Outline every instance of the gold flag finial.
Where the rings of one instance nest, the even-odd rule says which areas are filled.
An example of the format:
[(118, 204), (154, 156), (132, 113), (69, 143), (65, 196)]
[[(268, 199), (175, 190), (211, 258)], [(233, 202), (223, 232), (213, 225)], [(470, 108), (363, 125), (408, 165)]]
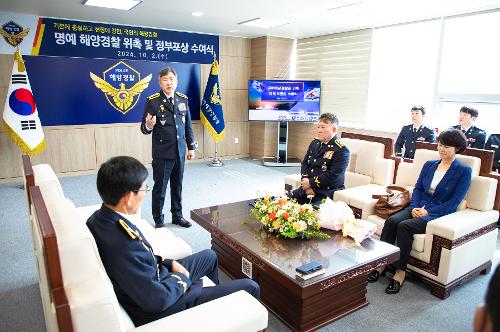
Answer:
[(19, 47), (17, 47), (15, 54), (15, 61), (17, 61), (18, 67), (18, 72), (23, 72), (26, 70), (24, 61), (20, 52)]

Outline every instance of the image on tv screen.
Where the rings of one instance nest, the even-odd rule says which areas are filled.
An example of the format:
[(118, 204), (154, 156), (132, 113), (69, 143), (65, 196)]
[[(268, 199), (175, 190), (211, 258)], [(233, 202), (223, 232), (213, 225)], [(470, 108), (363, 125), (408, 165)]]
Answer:
[(248, 101), (249, 105), (249, 120), (272, 121), (283, 121), (314, 122), (318, 119), (320, 112), (320, 81), (279, 80), (249, 80), (249, 97)]

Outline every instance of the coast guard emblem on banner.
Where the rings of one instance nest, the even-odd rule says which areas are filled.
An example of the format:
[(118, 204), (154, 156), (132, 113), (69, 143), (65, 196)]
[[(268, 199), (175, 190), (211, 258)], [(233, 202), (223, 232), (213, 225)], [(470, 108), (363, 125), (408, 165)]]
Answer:
[(90, 76), (96, 87), (100, 89), (104, 94), (109, 104), (114, 108), (123, 114), (125, 114), (133, 108), (137, 104), (141, 92), (147, 88), (152, 77), (151, 73), (142, 80), (139, 72), (127, 64), (123, 61), (121, 61), (103, 72), (103, 78), (101, 78), (91, 72), (90, 71)]
[(2, 27), (1, 32), (4, 38), (11, 46), (15, 47), (19, 45), (22, 41), (24, 37), (26, 37), (29, 31), (29, 29), (23, 29), (23, 27), (13, 21), (10, 21), (2, 25)]

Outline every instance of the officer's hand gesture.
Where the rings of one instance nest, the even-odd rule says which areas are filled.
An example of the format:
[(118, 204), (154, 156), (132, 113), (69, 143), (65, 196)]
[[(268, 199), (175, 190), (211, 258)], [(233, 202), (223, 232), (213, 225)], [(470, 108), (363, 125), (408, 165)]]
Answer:
[(148, 113), (146, 116), (146, 127), (150, 129), (152, 129), (154, 126), (156, 122), (156, 116), (152, 116), (152, 115)]
[(173, 260), (172, 263), (172, 272), (179, 272), (189, 277), (189, 271), (186, 270), (184, 266), (183, 266), (179, 263), (177, 261)]

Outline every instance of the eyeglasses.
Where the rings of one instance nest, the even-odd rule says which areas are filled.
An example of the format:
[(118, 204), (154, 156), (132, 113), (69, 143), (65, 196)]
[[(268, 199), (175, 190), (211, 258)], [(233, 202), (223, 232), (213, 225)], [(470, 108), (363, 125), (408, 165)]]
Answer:
[(145, 187), (144, 189), (133, 190), (134, 193), (137, 194), (138, 194), (138, 192), (142, 191), (147, 192), (151, 190), (148, 184), (146, 182)]

